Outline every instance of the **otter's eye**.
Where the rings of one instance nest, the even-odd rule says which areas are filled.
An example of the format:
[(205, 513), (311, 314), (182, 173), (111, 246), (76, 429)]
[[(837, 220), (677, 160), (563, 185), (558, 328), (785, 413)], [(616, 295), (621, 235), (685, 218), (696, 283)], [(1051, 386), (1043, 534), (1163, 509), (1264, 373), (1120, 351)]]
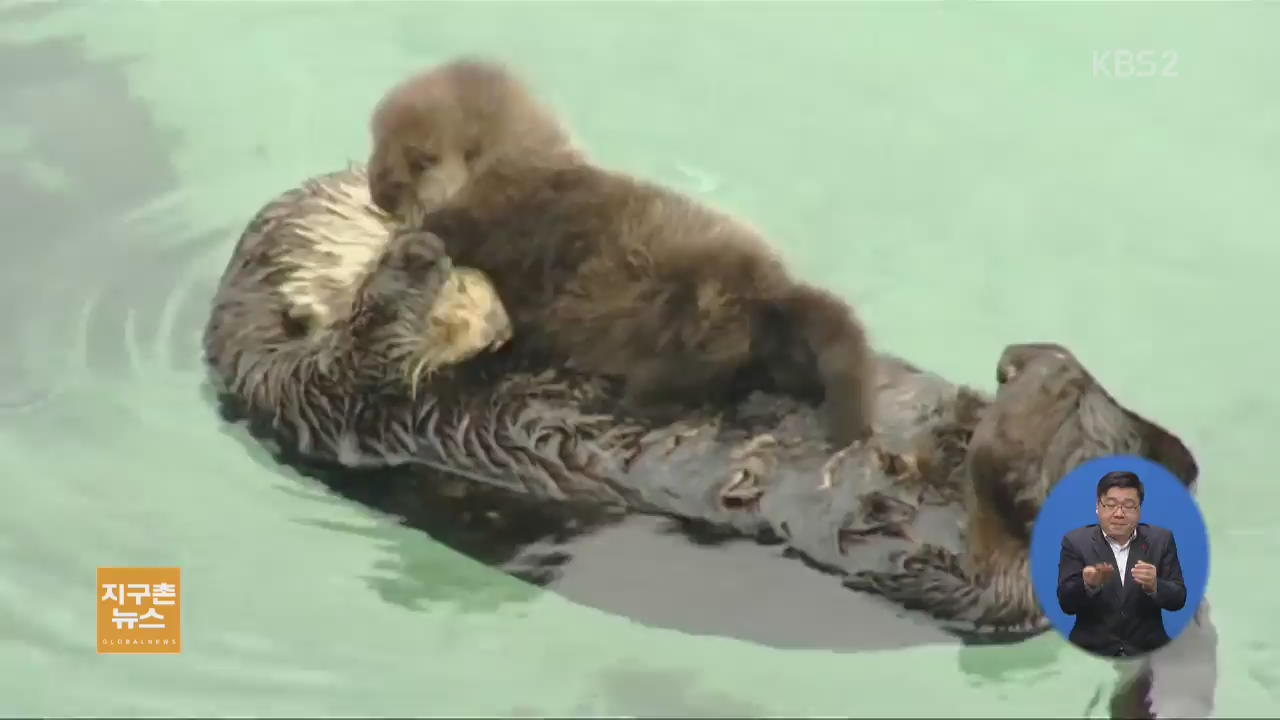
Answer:
[(468, 163), (474, 162), (478, 157), (480, 153), (479, 147), (475, 146), (470, 146), (464, 152), (464, 160)]
[(420, 174), (432, 167), (438, 162), (437, 156), (429, 152), (414, 148), (407, 148), (405, 151), (405, 159), (407, 168), (411, 174)]
[(1002, 385), (1008, 382), (1012, 373), (1012, 369), (1006, 366), (1002, 365), (998, 367), (996, 376), (997, 384)]

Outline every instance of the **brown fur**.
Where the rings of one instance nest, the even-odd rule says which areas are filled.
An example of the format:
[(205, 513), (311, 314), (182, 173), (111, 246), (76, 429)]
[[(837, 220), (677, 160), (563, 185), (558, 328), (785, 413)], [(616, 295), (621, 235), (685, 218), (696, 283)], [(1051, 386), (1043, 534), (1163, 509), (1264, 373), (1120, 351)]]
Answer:
[(901, 557), (893, 571), (861, 570), (845, 581), (851, 587), (880, 594), (913, 607), (927, 608), (935, 617), (1009, 629), (1047, 624), (1028, 579), (1030, 534), (1047, 494), (1065, 475), (1085, 461), (1117, 454), (1142, 456), (1164, 465), (1188, 487), (1194, 484), (1199, 470), (1186, 445), (1166, 430), (1127, 409), (1111, 396), (1066, 347), (1051, 343), (1029, 343), (1007, 346), (997, 366), (999, 389), (993, 402), (963, 424), (973, 424), (967, 454), (959, 472), (967, 508), (965, 553), (959, 554), (926, 542)]
[(374, 143), (367, 167), (373, 203), (402, 220), (417, 222), (422, 212), (431, 210), (454, 198), (469, 181), (503, 158), (520, 158), (527, 163), (558, 165), (582, 159), (559, 120), (501, 67), (483, 61), (463, 59), (412, 76), (390, 90), (375, 108), (369, 125)]
[(479, 269), (491, 279), (511, 317), (515, 343), (523, 353), (624, 380), (626, 401), (632, 410), (660, 417), (695, 402), (722, 402), (750, 389), (774, 390), (816, 402), (824, 397), (832, 439), (841, 444), (868, 437), (871, 427), (871, 366), (866, 338), (851, 309), (834, 295), (792, 279), (776, 255), (754, 231), (730, 217), (659, 186), (593, 166), (572, 149), (566, 135), (511, 75), (496, 66), (466, 60), (420, 75), (392, 90), (375, 112), (371, 180), (375, 202), (422, 228), (421, 242), (440, 242), (457, 265)]
[(976, 427), (969, 445), (968, 468), (970, 498), (969, 551), (980, 565), (998, 566), (1004, 557), (1024, 552), (1042, 504), (1052, 487), (1079, 464), (1093, 458), (1116, 454), (1137, 454), (1161, 463), (1189, 486), (1199, 472), (1184, 445), (1166, 431), (1120, 405), (1064, 346), (1051, 343), (1029, 343), (1007, 347), (997, 366), (998, 391), (995, 403)]

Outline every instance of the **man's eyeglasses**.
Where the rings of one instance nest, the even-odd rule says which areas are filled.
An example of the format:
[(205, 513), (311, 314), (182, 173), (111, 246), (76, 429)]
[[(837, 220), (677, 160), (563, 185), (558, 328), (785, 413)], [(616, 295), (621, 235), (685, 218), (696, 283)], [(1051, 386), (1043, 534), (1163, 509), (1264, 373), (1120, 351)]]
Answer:
[(1132, 512), (1137, 510), (1139, 505), (1136, 501), (1128, 500), (1122, 502), (1118, 502), (1114, 500), (1105, 500), (1100, 502), (1101, 507), (1110, 512), (1114, 512), (1118, 508), (1122, 508), (1127, 512)]

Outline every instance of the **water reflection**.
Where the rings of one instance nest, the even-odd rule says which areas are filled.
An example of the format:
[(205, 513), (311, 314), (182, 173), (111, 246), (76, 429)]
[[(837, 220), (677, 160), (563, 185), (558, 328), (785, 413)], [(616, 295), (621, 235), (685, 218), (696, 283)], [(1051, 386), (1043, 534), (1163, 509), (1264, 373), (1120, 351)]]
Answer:
[[(122, 209), (136, 207), (177, 188), (177, 176), (169, 157), (175, 138), (157, 127), (143, 106), (130, 97), (127, 78), (119, 62), (86, 63), (84, 44), (77, 39), (55, 38), (33, 43), (0, 45), (0, 85), (5, 111), (0, 118), (0, 134), (13, 140), (0, 145), (0, 217), (23, 219), (20, 230), (9, 229), (4, 246), (6, 258), (0, 273), (0, 335), (10, 340), (0, 362), (0, 408), (29, 410), (49, 400), (69, 375), (84, 368), (103, 373), (131, 366), (128, 343), (122, 341), (121, 329), (127, 322), (144, 337), (163, 332), (159, 319), (169, 304), (172, 283), (139, 283), (136, 273), (111, 274), (122, 252), (139, 251), (136, 234), (122, 232), (119, 223), (110, 222)], [(191, 255), (189, 246), (165, 251), (163, 241), (186, 234), (142, 237), (163, 242), (139, 254), (138, 264), (155, 279), (167, 277)], [(181, 318), (188, 323), (198, 316), (190, 306)]]
[[(283, 463), (302, 476), (315, 480), (342, 496), (385, 513), (454, 550), (527, 583), (528, 591), (497, 591), (468, 565), (456, 564), (442, 572), (442, 563), (422, 557), (422, 545), (385, 535), (381, 540), (392, 556), (368, 582), (386, 601), (414, 609), (444, 600), (477, 611), (534, 598), (539, 587), (577, 602), (651, 624), (697, 634), (723, 635), (779, 647), (838, 649), (896, 648), (925, 643), (953, 643), (956, 639), (894, 606), (843, 588), (837, 578), (814, 569), (777, 545), (729, 535), (699, 522), (637, 514), (621, 515), (597, 507), (535, 502), (491, 487), (469, 487), (461, 497), (449, 491), (448, 478), (433, 472), (400, 470), (356, 471), (306, 462), (253, 435), (243, 425), (227, 430), (244, 444), (247, 452), (269, 467)], [(383, 529), (351, 528), (328, 522), (306, 521), (339, 531), (383, 534)]]

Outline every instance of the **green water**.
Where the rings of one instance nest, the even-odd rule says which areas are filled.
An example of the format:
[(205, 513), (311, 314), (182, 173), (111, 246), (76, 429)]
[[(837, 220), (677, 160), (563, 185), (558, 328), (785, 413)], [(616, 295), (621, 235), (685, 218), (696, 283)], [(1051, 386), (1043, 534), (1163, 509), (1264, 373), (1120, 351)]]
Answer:
[[(219, 419), (204, 388), (197, 344), (209, 297), (241, 227), (265, 200), (305, 178), (365, 157), (367, 112), (383, 90), (410, 70), (465, 52), (495, 54), (517, 65), (602, 163), (659, 180), (751, 219), (777, 241), (800, 273), (854, 300), (879, 344), (956, 380), (991, 387), (997, 353), (1009, 341), (1065, 342), (1124, 403), (1178, 433), (1201, 461), (1201, 502), (1212, 540), (1209, 591), (1218, 633), (1218, 715), (1272, 716), (1280, 702), (1280, 629), (1270, 588), (1280, 542), (1275, 491), (1262, 449), (1280, 430), (1275, 274), (1280, 267), (1280, 6), (1259, 4), (846, 4), (134, 2), (0, 5), (0, 248), (0, 478), (0, 712), (11, 715), (640, 714), (1078, 715), (1115, 674), (1050, 633), (1017, 647), (963, 648), (947, 641), (862, 652), (792, 648), (656, 626), (522, 585), (268, 461)], [(94, 652), (93, 569), (103, 565), (178, 565), (184, 569), (184, 650), (179, 656), (99, 656)], [(1095, 51), (1155, 50), (1156, 77), (1097, 74)], [(781, 592), (741, 596), (743, 605), (788, 602)]]

